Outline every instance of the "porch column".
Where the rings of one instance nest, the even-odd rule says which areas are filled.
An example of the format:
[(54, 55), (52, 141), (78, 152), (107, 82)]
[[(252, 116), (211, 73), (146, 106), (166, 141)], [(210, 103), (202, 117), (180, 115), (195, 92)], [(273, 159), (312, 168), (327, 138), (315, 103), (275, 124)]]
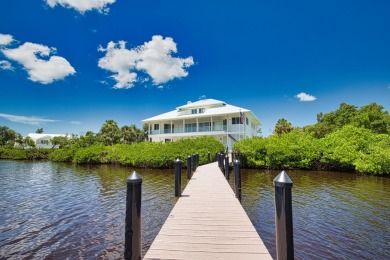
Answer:
[(214, 130), (213, 127), (213, 122), (212, 117), (211, 115), (210, 126), (210, 131), (212, 132)]
[(171, 142), (173, 142), (173, 134), (172, 136), (173, 132), (173, 123), (171, 119), (171, 125), (170, 126), (171, 130), (170, 128), (171, 136)]
[(199, 126), (198, 117), (196, 120), (196, 132), (199, 132)]
[(226, 115), (226, 120), (227, 124), (226, 127), (227, 125), (226, 131), (229, 132), (229, 122), (228, 115)]

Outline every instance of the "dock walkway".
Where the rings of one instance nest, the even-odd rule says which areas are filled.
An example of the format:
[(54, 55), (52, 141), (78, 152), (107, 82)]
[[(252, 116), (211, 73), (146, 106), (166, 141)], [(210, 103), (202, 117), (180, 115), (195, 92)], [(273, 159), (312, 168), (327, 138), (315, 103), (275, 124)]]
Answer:
[(236, 196), (215, 162), (198, 167), (170, 214), (145, 256), (144, 259), (272, 259), (272, 258), (240, 203), (235, 197)]

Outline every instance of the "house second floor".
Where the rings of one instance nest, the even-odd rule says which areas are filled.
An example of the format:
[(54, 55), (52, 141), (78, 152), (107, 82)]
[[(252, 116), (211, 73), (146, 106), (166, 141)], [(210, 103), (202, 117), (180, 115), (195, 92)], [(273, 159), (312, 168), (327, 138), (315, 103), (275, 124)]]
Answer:
[(249, 137), (257, 135), (260, 124), (260, 122), (251, 110), (230, 105), (222, 101), (211, 99), (205, 99), (193, 103), (189, 102), (185, 105), (179, 107), (172, 111), (143, 120), (148, 127), (148, 132), (149, 136), (158, 135), (183, 136), (189, 136), (217, 134), (227, 134), (244, 136)]

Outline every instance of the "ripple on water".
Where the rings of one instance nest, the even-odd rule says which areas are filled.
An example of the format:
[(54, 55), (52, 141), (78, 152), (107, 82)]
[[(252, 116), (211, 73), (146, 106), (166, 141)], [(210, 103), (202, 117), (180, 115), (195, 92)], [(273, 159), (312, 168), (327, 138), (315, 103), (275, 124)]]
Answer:
[[(0, 161), (0, 259), (81, 259), (122, 259), (124, 249), (124, 242), (126, 179), (134, 169), (104, 165), (81, 166), (46, 162), (26, 162)], [(293, 181), (293, 206), (295, 255), (297, 259), (389, 259), (390, 210), (390, 179), (341, 173), (292, 171), (288, 173)], [(176, 201), (174, 197), (174, 178), (172, 170), (152, 170), (136, 169), (143, 179), (142, 208), (142, 228), (143, 252), (146, 252), (168, 216)], [(243, 170), (242, 183), (243, 193), (242, 204), (271, 254), (275, 258), (274, 194), (273, 179), (280, 172), (272, 171), (255, 171)], [(186, 181), (185, 170), (182, 179), (184, 188)]]
[[(289, 175), (294, 182), (292, 191), (293, 203), (293, 221), (295, 257), (299, 259), (316, 259), (320, 258), (333, 259), (390, 259), (389, 246), (388, 242), (390, 237), (390, 182), (389, 178), (366, 176), (359, 176), (355, 174), (328, 172), (290, 171)], [(274, 189), (272, 180), (280, 172), (274, 171), (261, 171), (243, 170), (243, 197), (242, 204), (273, 257), (276, 257), (275, 233), (274, 224)]]
[[(2, 213), (0, 217), (0, 258), (14, 259), (29, 258), (41, 259), (66, 258), (74, 259), (83, 258), (118, 259), (122, 258), (124, 249), (124, 230), (126, 187), (126, 179), (130, 174), (130, 169), (122, 167), (92, 166), (78, 166), (45, 162), (24, 162), (0, 161), (0, 208)], [(143, 248), (146, 252), (174, 204), (173, 193), (173, 180), (171, 171), (160, 171), (138, 170), (143, 179), (143, 215), (152, 217), (143, 217)]]

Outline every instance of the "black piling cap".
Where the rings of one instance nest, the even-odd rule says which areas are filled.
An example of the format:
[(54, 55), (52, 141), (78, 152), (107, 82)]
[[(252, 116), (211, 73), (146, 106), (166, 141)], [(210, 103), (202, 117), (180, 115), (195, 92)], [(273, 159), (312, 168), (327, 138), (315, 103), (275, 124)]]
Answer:
[(234, 160), (234, 164), (241, 164), (240, 160), (236, 159)]
[(274, 181), (274, 186), (282, 187), (287, 186), (293, 187), (293, 183), (292, 181), (285, 171), (283, 170), (279, 175), (275, 177), (273, 181)]
[(142, 183), (142, 179), (140, 175), (135, 171), (133, 171), (133, 172), (127, 179), (127, 184), (138, 184)]

